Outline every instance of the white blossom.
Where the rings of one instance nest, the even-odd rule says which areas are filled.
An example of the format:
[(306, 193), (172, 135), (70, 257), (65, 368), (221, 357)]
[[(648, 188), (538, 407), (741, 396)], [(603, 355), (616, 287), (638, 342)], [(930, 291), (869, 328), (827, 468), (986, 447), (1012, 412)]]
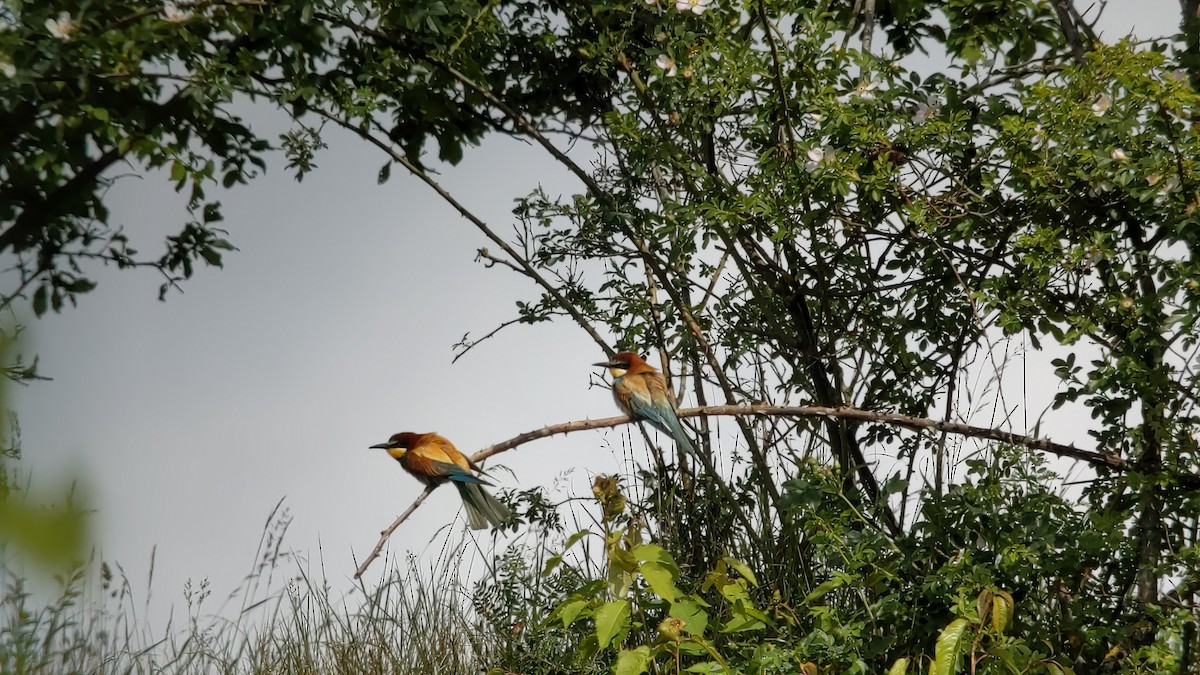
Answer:
[(1033, 148), (1039, 148), (1045, 144), (1045, 140), (1044, 129), (1040, 124), (1036, 124), (1033, 130), (1033, 134), (1030, 139), (1030, 143)]
[(1092, 113), (1098, 116), (1103, 116), (1111, 105), (1112, 99), (1108, 94), (1102, 94), (1091, 106)]
[(676, 0), (675, 6), (677, 10), (683, 12), (690, 11), (695, 14), (699, 15), (706, 11), (711, 5), (714, 0)]
[(163, 16), (166, 21), (174, 23), (180, 23), (185, 22), (191, 18), (193, 14), (191, 9), (182, 8), (173, 2), (168, 1), (164, 3), (163, 10)]
[(68, 40), (78, 27), (78, 25), (71, 17), (69, 13), (64, 11), (60, 13), (56, 19), (46, 19), (45, 24), (46, 28), (52, 36), (61, 40)]
[(14, 78), (17, 72), (14, 64), (6, 58), (0, 57), (0, 74), (1, 74), (10, 79)]
[(808, 160), (805, 164), (805, 169), (810, 172), (815, 171), (821, 164), (832, 162), (835, 156), (835, 151), (826, 145), (825, 147), (815, 147), (808, 150), (806, 154)]
[(852, 95), (864, 100), (873, 100), (875, 97), (873, 90), (877, 88), (877, 83), (873, 81), (865, 80), (860, 82), (852, 93)]
[(913, 123), (919, 125), (938, 115), (941, 108), (941, 103), (934, 96), (929, 96), (926, 101), (917, 104), (916, 111), (913, 116)]
[(1122, 148), (1114, 148), (1110, 154), (1111, 159), (1115, 162), (1123, 162), (1127, 161), (1128, 157)]
[(1180, 184), (1180, 180), (1178, 176), (1170, 176), (1163, 180), (1155, 198), (1153, 201), (1154, 205), (1159, 206), (1165, 203), (1171, 194), (1179, 189)]
[(824, 115), (820, 113), (814, 112), (807, 112), (806, 115), (807, 120), (811, 123), (815, 125), (819, 125), (824, 119)]
[(655, 64), (665, 72), (664, 74), (668, 77), (673, 77), (677, 72), (677, 67), (674, 59), (666, 54), (660, 54), (656, 59)]

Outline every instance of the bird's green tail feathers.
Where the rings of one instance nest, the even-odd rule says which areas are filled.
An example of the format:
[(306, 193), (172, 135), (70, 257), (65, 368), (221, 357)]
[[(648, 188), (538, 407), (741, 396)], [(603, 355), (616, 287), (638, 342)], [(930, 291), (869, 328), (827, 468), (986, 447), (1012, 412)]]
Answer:
[(674, 438), (682, 451), (695, 455), (696, 451), (684, 426), (676, 416), (671, 415), (669, 421), (671, 428), (669, 432)]
[(466, 509), (468, 523), (472, 530), (485, 529), (488, 525), (497, 526), (501, 525), (507, 521), (511, 514), (510, 510), (495, 497), (489, 493), (480, 484), (466, 484), (459, 482), (455, 482)]

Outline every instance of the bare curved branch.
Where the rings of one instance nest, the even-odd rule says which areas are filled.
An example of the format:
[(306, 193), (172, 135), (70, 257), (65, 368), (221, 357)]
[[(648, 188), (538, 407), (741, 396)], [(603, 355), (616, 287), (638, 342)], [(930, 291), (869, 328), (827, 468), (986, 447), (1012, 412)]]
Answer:
[[(754, 405), (746, 406), (727, 405), (679, 409), (678, 417), (733, 416), (820, 417), (890, 425), (917, 431), (937, 431), (967, 437), (986, 439), (1023, 447), (1121, 472), (1135, 471), (1134, 464), (1118, 455), (1100, 450), (1087, 450), (1041, 438), (985, 427), (980, 427), (962, 423), (847, 407)], [(624, 415), (597, 419), (580, 420), (547, 426), (523, 433), (480, 450), (471, 457), (476, 462), (481, 462), (493, 456), (516, 448), (533, 441), (561, 434), (621, 426), (634, 421)], [(382, 533), (379, 541), (371, 553), (357, 569), (354, 578), (359, 578), (382, 550), (388, 538), (420, 505), (437, 486), (430, 486)], [(1181, 484), (1191, 489), (1200, 489), (1200, 475), (1185, 474), (1178, 477)]]

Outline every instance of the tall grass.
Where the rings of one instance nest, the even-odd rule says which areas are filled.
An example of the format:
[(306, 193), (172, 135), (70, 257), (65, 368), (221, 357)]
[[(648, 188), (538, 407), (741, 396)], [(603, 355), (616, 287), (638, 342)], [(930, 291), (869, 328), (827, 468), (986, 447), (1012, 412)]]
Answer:
[(265, 528), (253, 570), (217, 610), (211, 611), (212, 591), (207, 581), (185, 586), (186, 617), (157, 631), (144, 622), (151, 591), (139, 598), (121, 567), (91, 560), (58, 577), (59, 591), (46, 601), (47, 594), (29, 592), (27, 580), (8, 562), (0, 563), (0, 673), (19, 675), (194, 673), (266, 674), (271, 673), (479, 673), (489, 654), (502, 653), (512, 631), (497, 630), (475, 610), (474, 585), (464, 580), (461, 568), (463, 541), (447, 541), (436, 561), (423, 563), (412, 555), (389, 567), (381, 580), (372, 586), (362, 585), (345, 594), (332, 589), (321, 561), (316, 576), (310, 572), (308, 563), (281, 546), (290, 518), (277, 507)]

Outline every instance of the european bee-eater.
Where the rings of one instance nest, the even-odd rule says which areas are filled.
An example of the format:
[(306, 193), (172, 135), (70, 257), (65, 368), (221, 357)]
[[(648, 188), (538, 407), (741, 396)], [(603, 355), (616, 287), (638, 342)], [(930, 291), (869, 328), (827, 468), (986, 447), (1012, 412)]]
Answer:
[(594, 364), (608, 368), (613, 378), (612, 394), (618, 407), (633, 420), (645, 420), (661, 431), (673, 437), (684, 452), (696, 452), (693, 445), (677, 416), (674, 402), (668, 390), (663, 375), (635, 353), (621, 352), (608, 361)]
[(371, 448), (384, 449), (401, 464), (404, 469), (425, 485), (438, 485), (450, 480), (455, 485), (466, 508), (468, 524), (473, 529), (484, 529), (489, 524), (499, 526), (510, 518), (510, 510), (484, 489), (483, 485), (492, 485), (473, 474), (482, 470), (462, 453), (447, 439), (435, 433), (423, 433), (401, 432), (393, 435), (387, 442), (370, 446)]

